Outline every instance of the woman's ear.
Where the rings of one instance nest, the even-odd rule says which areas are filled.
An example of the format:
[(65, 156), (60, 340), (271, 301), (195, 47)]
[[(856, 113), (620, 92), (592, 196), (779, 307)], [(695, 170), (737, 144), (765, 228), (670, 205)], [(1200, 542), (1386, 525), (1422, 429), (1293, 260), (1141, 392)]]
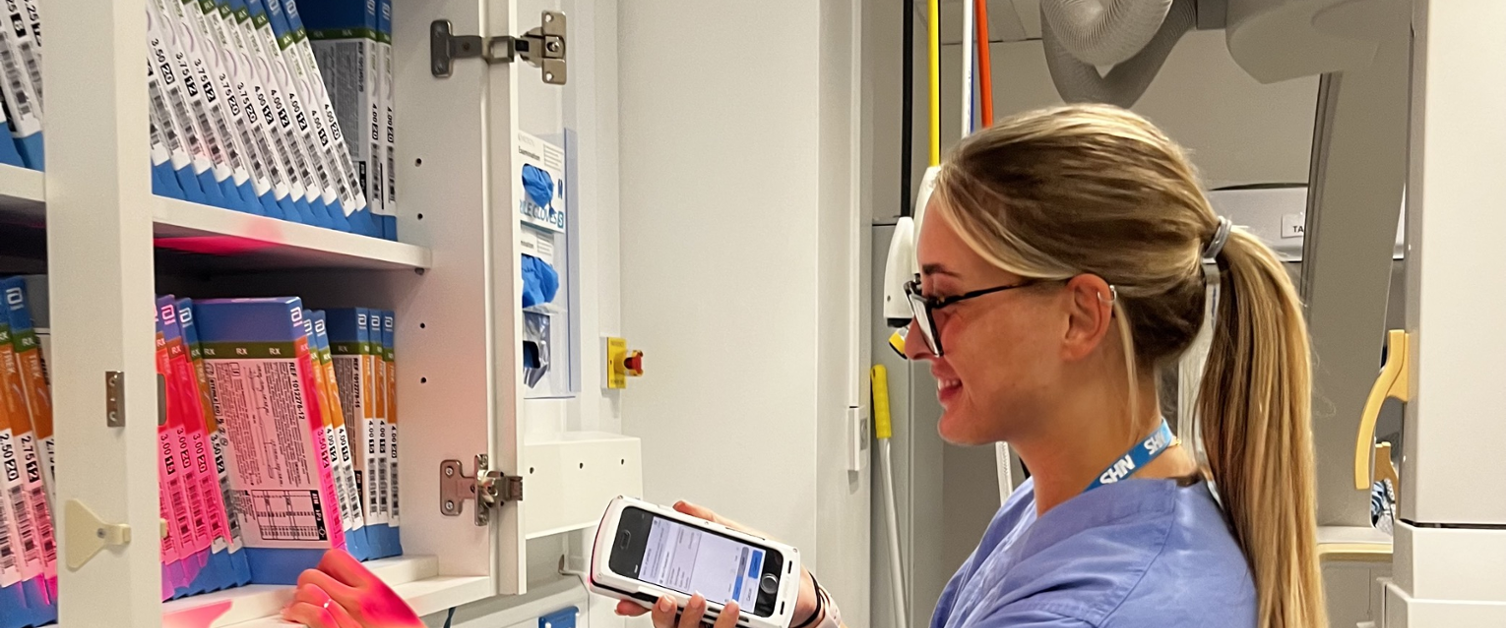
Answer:
[(1117, 296), (1115, 290), (1103, 279), (1095, 275), (1084, 274), (1067, 281), (1068, 326), (1062, 345), (1063, 359), (1070, 361), (1081, 360), (1092, 354), (1107, 336), (1113, 322), (1114, 307)]

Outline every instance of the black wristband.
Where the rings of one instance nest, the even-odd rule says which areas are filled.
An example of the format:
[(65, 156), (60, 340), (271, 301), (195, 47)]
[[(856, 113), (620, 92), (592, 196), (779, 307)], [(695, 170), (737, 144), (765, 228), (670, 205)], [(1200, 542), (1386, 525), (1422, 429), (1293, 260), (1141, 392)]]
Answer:
[(792, 626), (792, 628), (808, 628), (816, 623), (823, 616), (824, 610), (824, 599), (823, 590), (812, 572), (811, 577), (817, 600), (817, 604), (815, 609), (811, 616), (804, 621), (797, 625)]

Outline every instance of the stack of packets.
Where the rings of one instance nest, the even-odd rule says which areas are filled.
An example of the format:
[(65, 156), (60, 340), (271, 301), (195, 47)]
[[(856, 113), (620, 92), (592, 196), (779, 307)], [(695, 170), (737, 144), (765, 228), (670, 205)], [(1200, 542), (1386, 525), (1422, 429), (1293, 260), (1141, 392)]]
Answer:
[[(298, 298), (193, 300), (163, 296), (156, 301), (156, 370), (165, 383), (166, 420), (158, 429), (159, 510), (168, 527), (161, 545), (163, 600), (250, 584), (294, 584), (300, 572), (316, 565), (326, 550), (341, 547), (362, 561), (401, 555), (392, 312), (364, 308), (306, 311)], [(0, 452), (0, 616), (0, 628), (23, 628), (54, 623), (57, 617), (57, 548), (53, 531), (53, 438), (49, 385), (24, 281), (13, 278), (0, 280)]]
[[(159, 466), (162, 516), (170, 525), (162, 546), (164, 599), (248, 584), (294, 584), (302, 571), (316, 565), (326, 550), (340, 547), (362, 560), (400, 555), (396, 440), (391, 312), (363, 309), (306, 311), (297, 297), (192, 301), (164, 295), (157, 302), (158, 370), (167, 381), (167, 421), (159, 430), (163, 453)], [(349, 328), (355, 334), (352, 357), (334, 355), (332, 340)]]
[[(390, 0), (320, 0), (314, 27), (325, 37), (371, 39), (370, 62), (352, 66), (330, 58), (321, 63), (294, 0), (146, 0), (151, 171), (153, 190), (159, 195), (373, 237), (396, 240), (396, 205)], [(41, 18), (34, 0), (12, 0), (8, 28), (0, 30), (0, 100), (0, 128), (9, 132), (12, 141), (0, 141), (0, 163), (44, 170)]]
[(49, 382), (33, 322), (24, 282), (19, 278), (0, 279), (0, 293), (4, 299), (0, 317), (0, 481), (0, 572), (0, 628), (18, 628), (53, 623), (57, 617), (57, 552), (53, 524), (53, 455), (54, 447)]
[[(355, 103), (357, 99), (344, 91), (350, 83), (337, 76), (324, 77), (294, 0), (148, 0), (150, 129), (154, 192), (160, 195), (367, 236), (395, 239), (395, 203), (383, 201), (396, 194), (383, 166), (394, 136), (382, 116), (380, 133), (337, 112), (335, 103)], [(380, 105), (384, 113), (390, 109), (391, 65), (370, 77), (372, 82), (386, 84), (376, 92), (387, 100)], [(373, 158), (371, 142), (379, 144)]]

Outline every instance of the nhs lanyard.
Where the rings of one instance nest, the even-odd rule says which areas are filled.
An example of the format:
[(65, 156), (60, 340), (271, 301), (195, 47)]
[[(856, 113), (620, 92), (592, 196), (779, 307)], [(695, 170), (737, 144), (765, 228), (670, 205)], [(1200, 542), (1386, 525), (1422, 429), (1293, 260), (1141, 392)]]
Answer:
[(1084, 492), (1090, 491), (1107, 484), (1115, 483), (1132, 475), (1140, 468), (1154, 460), (1176, 442), (1175, 438), (1167, 421), (1163, 418), (1157, 431), (1144, 441), (1136, 445), (1103, 471), (1100, 475)]

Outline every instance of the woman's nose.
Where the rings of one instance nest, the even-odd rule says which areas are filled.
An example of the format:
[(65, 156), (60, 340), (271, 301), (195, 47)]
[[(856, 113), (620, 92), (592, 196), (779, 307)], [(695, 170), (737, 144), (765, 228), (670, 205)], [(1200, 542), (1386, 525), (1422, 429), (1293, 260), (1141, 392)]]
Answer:
[(903, 354), (910, 360), (930, 360), (936, 358), (931, 351), (920, 327), (918, 320), (912, 319), (910, 324), (906, 329)]

